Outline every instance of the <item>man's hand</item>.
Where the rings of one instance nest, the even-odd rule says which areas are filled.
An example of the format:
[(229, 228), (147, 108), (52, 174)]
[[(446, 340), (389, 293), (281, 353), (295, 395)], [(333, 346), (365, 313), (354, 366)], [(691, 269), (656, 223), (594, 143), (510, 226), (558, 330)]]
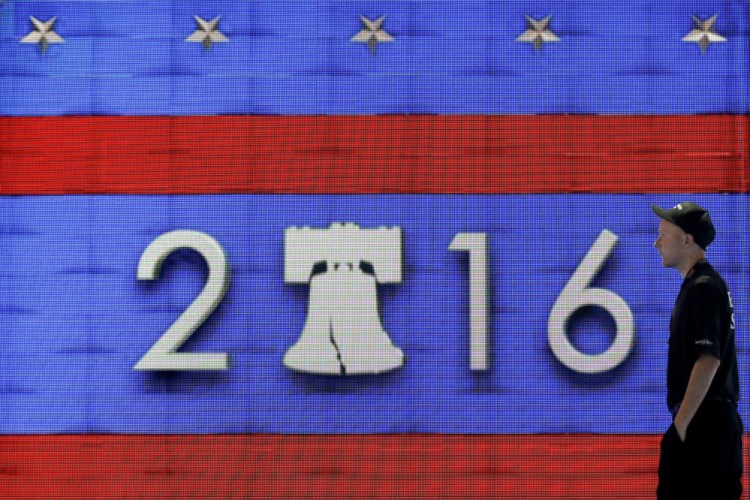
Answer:
[(674, 424), (676, 432), (677, 432), (678, 436), (682, 442), (684, 442), (686, 437), (687, 425), (679, 425), (678, 427), (677, 420), (675, 420)]

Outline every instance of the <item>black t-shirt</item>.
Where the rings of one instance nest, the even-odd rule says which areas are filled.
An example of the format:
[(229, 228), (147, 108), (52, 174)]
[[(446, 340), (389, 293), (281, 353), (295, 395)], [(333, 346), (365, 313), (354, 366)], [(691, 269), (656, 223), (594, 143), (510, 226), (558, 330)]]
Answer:
[(739, 382), (734, 335), (734, 314), (730, 292), (723, 279), (708, 262), (702, 261), (697, 264), (684, 280), (671, 317), (667, 377), (667, 402), (670, 409), (683, 400), (693, 366), (700, 355), (709, 354), (720, 360), (720, 365), (705, 398), (724, 398), (737, 402), (739, 398)]

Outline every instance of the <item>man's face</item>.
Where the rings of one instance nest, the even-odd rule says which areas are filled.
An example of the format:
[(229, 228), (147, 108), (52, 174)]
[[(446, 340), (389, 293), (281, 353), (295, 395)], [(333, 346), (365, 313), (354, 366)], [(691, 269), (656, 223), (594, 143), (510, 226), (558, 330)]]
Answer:
[(687, 235), (680, 227), (665, 220), (661, 220), (658, 230), (658, 237), (653, 245), (659, 252), (662, 258), (662, 266), (670, 268), (676, 267), (682, 259), (686, 247)]

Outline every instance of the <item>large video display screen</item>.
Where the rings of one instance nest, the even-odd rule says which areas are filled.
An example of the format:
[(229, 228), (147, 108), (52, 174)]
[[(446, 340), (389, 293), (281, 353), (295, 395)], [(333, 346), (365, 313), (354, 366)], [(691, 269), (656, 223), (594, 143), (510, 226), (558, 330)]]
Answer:
[[(640, 498), (652, 495), (659, 436), (672, 422), (665, 398), (670, 315), (683, 278), (663, 265), (654, 245), (659, 223), (651, 204), (667, 208), (689, 200), (708, 208), (718, 232), (707, 257), (726, 280), (733, 298), (741, 391), (750, 390), (750, 185), (747, 3), (705, 0), (645, 2), (351, 1), (0, 1), (0, 317), (4, 326), (0, 351), (0, 456), (7, 494), (76, 495), (76, 485), (103, 493), (112, 485), (156, 476), (175, 491), (191, 483), (190, 495), (346, 496), (362, 488), (374, 497), (456, 494), (578, 499), (590, 471), (603, 498)], [(375, 465), (356, 467), (339, 458), (345, 453), (369, 458)], [(138, 485), (141, 495), (154, 494), (156, 481)], [(743, 399), (738, 410), (747, 424), (750, 412)], [(212, 456), (203, 463), (186, 458), (200, 452)], [(67, 461), (68, 474), (45, 464)], [(400, 491), (398, 464), (409, 470)], [(124, 472), (114, 474), (103, 463), (121, 464)], [(333, 465), (318, 471), (318, 459)]]

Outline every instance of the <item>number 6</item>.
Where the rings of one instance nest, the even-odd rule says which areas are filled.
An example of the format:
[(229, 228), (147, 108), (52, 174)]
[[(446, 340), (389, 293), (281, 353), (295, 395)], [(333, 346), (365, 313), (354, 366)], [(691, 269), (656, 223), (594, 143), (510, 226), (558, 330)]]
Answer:
[[(624, 361), (632, 347), (634, 335), (634, 326), (632, 313), (624, 300), (612, 291), (598, 288), (587, 288), (617, 244), (618, 236), (605, 229), (601, 233), (576, 270), (557, 299), (550, 314), (548, 324), (548, 338), (551, 349), (560, 362), (569, 368), (580, 373), (595, 374), (610, 370)], [(605, 352), (595, 355), (588, 355), (577, 350), (569, 341), (566, 334), (567, 322), (574, 312), (581, 308), (590, 305), (600, 307), (610, 313), (616, 324), (616, 336), (614, 342)]]
[(221, 246), (212, 238), (204, 233), (187, 230), (176, 230), (161, 235), (146, 248), (139, 261), (137, 276), (138, 280), (153, 280), (158, 278), (162, 264), (171, 253), (182, 248), (189, 248), (195, 250), (207, 261), (209, 274), (206, 284), (200, 294), (162, 336), (146, 353), (132, 369), (137, 370), (226, 370), (230, 366), (227, 353), (176, 353), (180, 347), (208, 318), (222, 300), (229, 286), (230, 274), (228, 262)]

